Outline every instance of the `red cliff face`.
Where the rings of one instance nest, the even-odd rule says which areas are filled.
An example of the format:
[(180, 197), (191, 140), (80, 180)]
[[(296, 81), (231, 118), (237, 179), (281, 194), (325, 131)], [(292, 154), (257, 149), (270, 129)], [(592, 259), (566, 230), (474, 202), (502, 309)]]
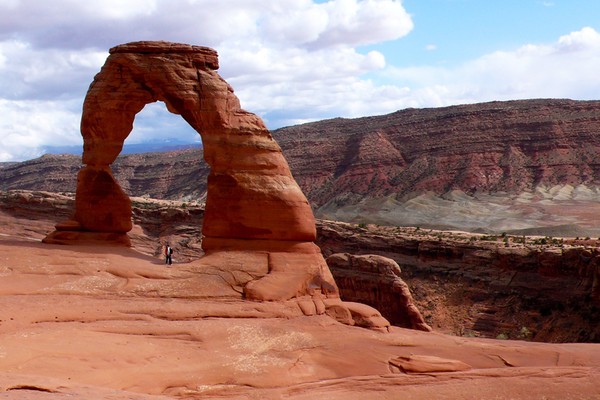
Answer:
[(432, 331), (431, 327), (425, 322), (420, 312), (414, 303), (412, 295), (408, 286), (401, 278), (401, 268), (394, 260), (378, 255), (353, 255), (346, 253), (337, 253), (329, 256), (326, 260), (340, 290), (341, 297), (347, 299), (364, 303), (378, 308), (382, 315), (394, 325), (411, 329), (426, 331)]
[(431, 191), (439, 195), (455, 189), (468, 193), (479, 192), (503, 192), (516, 193), (542, 185), (570, 184), (600, 185), (600, 167), (595, 160), (600, 148), (600, 101), (540, 100), (497, 102), (429, 109), (409, 109), (382, 116), (353, 119), (336, 119), (285, 128), (275, 131), (274, 135), (282, 147), (299, 183), (317, 208), (333, 200), (344, 202), (394, 194), (399, 197)]
[[(441, 194), (457, 189), (466, 192), (501, 192), (516, 193), (543, 185), (583, 185), (600, 186), (600, 164), (596, 160), (600, 145), (600, 101), (542, 100), (505, 101), (440, 108), (402, 110), (388, 115), (351, 119), (339, 118), (274, 130), (273, 135), (282, 148), (295, 177), (313, 205), (319, 207), (333, 199), (343, 203), (393, 194), (399, 197), (426, 192)], [(160, 179), (153, 186), (152, 181), (169, 171), (169, 175), (198, 173), (197, 182), (208, 173), (200, 150), (182, 150), (165, 155), (156, 153), (140, 156), (121, 156), (114, 166), (114, 172), (123, 187), (136, 196), (149, 193), (156, 198), (177, 199), (199, 189), (176, 184), (177, 190), (167, 190), (165, 179)], [(57, 191), (74, 191), (72, 172), (76, 158), (52, 156), (45, 156), (40, 159), (1, 168), (2, 189), (31, 189), (35, 179), (27, 173), (28, 168), (45, 169), (45, 181), (55, 180), (52, 186)], [(36, 183), (38, 189), (43, 184), (40, 177)], [(61, 184), (59, 179), (70, 177)]]
[[(186, 149), (166, 152), (120, 155), (112, 165), (113, 174), (124, 190), (132, 196), (185, 201), (198, 200), (206, 200), (206, 178), (209, 172), (209, 167), (202, 159), (202, 149)], [(57, 193), (64, 192), (75, 193), (77, 185), (77, 173), (81, 167), (81, 156), (71, 155), (52, 155), (48, 154), (39, 158), (19, 163), (12, 163), (4, 168), (0, 169), (0, 190), (40, 190)]]
[[(600, 253), (598, 240), (571, 240), (514, 236), (491, 236), (410, 228), (377, 227), (371, 224), (363, 228), (353, 224), (320, 220), (318, 227), (318, 244), (325, 255), (341, 253), (380, 255), (394, 260), (402, 267), (402, 278), (410, 287), (415, 303), (427, 322), (436, 330), (451, 332), (458, 335), (507, 338), (559, 342), (567, 341), (596, 342), (600, 341)], [(368, 293), (372, 299), (381, 298), (380, 308), (390, 315), (398, 315), (389, 299), (397, 294), (383, 274), (377, 279), (358, 278), (348, 281), (349, 272), (341, 273), (333, 266), (332, 271), (343, 295), (362, 298)]]

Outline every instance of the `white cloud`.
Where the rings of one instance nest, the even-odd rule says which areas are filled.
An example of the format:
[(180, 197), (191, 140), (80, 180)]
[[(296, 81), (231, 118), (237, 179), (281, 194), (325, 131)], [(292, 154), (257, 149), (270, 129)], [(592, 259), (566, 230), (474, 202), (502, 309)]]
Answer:
[(308, 45), (318, 48), (337, 46), (353, 46), (395, 39), (407, 34), (413, 27), (411, 19), (399, 1), (389, 0), (333, 0), (318, 4), (308, 0), (280, 0), (274, 1), (252, 0), (109, 0), (56, 0), (50, 1), (22, 0), (18, 3), (0, 4), (0, 40), (15, 39), (31, 43), (34, 47), (87, 48), (107, 49), (117, 44), (137, 40), (160, 40), (177, 41), (219, 47), (258, 39), (266, 44), (288, 46)]
[[(523, 46), (512, 51), (494, 52), (464, 63), (454, 68), (425, 66), (401, 68), (389, 65), (384, 70), (361, 68), (363, 55), (355, 53), (335, 54), (330, 51), (319, 57), (319, 52), (312, 52), (310, 62), (324, 67), (322, 71), (305, 70), (300, 74), (290, 65), (283, 67), (272, 81), (253, 81), (250, 76), (236, 77), (233, 82), (244, 105), (249, 109), (261, 114), (269, 124), (279, 126), (337, 116), (352, 117), (387, 113), (407, 107), (434, 107), (497, 100), (536, 98), (554, 98), (597, 99), (600, 87), (600, 34), (590, 27), (559, 37), (555, 43)], [(342, 74), (336, 75), (332, 71), (345, 69)], [(378, 83), (365, 77), (377, 78)]]
[[(600, 34), (590, 27), (559, 37), (555, 43), (527, 45), (513, 51), (491, 53), (454, 68), (422, 67), (401, 68), (393, 65), (378, 50), (363, 51), (360, 47), (397, 39), (409, 33), (413, 27), (412, 21), (399, 0), (333, 0), (317, 3), (311, 0), (133, 0), (125, 2), (118, 0), (57, 0), (40, 2), (36, 0), (0, 0), (0, 132), (1, 160), (23, 159), (37, 154), (43, 146), (80, 142), (79, 119), (85, 92), (104, 61), (109, 48), (118, 44), (138, 40), (167, 40), (215, 47), (220, 55), (221, 75), (231, 83), (245, 108), (262, 116), (271, 127), (337, 116), (351, 117), (384, 113), (407, 107), (440, 106), (459, 103), (533, 97), (597, 98), (600, 88)], [(152, 105), (142, 113), (129, 140), (133, 142), (164, 137), (181, 129), (167, 119), (161, 105)]]
[(78, 0), (66, 1), (71, 7), (78, 8), (87, 15), (94, 16), (97, 18), (118, 19), (130, 19), (141, 16), (146, 16), (151, 15), (157, 11), (158, 5), (156, 0), (91, 0), (82, 1)]
[[(345, 86), (361, 90), (362, 82), (356, 77), (385, 67), (385, 57), (377, 50), (362, 54), (356, 50), (356, 46), (397, 39), (412, 30), (412, 21), (398, 0), (333, 0), (318, 4), (310, 0), (136, 0), (57, 0), (40, 2), (36, 0), (0, 0), (0, 111), (4, 118), (0, 126), (5, 152), (1, 159), (18, 159), (37, 154), (44, 145), (72, 143), (81, 141), (78, 124), (85, 91), (104, 62), (109, 48), (121, 43), (139, 40), (165, 40), (211, 46), (219, 50), (222, 68), (220, 73), (234, 85), (248, 110), (267, 112), (278, 105), (284, 112), (291, 103), (298, 106), (288, 111), (308, 114), (302, 107), (312, 107), (328, 86), (333, 89), (332, 94), (324, 96), (334, 102)], [(142, 114), (129, 139), (132, 143), (166, 136), (173, 122), (167, 122), (166, 113), (152, 105)], [(321, 107), (335, 113), (335, 103)]]
[(319, 47), (335, 45), (355, 46), (375, 43), (401, 37), (409, 33), (413, 26), (412, 20), (399, 2), (383, 0), (367, 0), (359, 2), (355, 0), (334, 0), (320, 5), (326, 11), (328, 16), (327, 28), (319, 36)]
[(35, 157), (41, 155), (43, 147), (49, 145), (76, 145), (82, 143), (82, 138), (78, 131), (79, 127), (80, 117), (76, 112), (70, 111), (73, 107), (73, 102), (60, 102), (39, 100), (15, 101), (0, 99), (0, 132), (3, 132), (0, 136), (0, 161), (15, 161)]
[(455, 68), (431, 67), (418, 67), (404, 68), (390, 67), (384, 72), (387, 77), (410, 87), (412, 94), (419, 93), (418, 106), (435, 106), (496, 100), (503, 100), (547, 97), (554, 98), (597, 99), (600, 92), (600, 76), (597, 72), (600, 68), (600, 33), (591, 28), (585, 28), (559, 38), (555, 43), (539, 45), (525, 45), (513, 51), (498, 51), (467, 62)]
[(169, 112), (164, 103), (159, 101), (154, 103), (148, 104), (136, 116), (133, 129), (126, 141), (127, 144), (134, 144), (146, 142), (160, 142), (164, 141), (177, 142), (183, 142), (187, 143), (200, 141), (200, 136), (180, 115), (176, 115)]
[(80, 97), (84, 94), (91, 80), (108, 55), (107, 51), (97, 51), (84, 49), (78, 50), (66, 50), (33, 48), (30, 44), (17, 40), (8, 40), (0, 43), (0, 98), (13, 99), (57, 99), (63, 97), (69, 98)]
[(592, 28), (588, 27), (585, 27), (579, 31), (568, 34), (560, 37), (558, 41), (558, 45), (556, 47), (556, 52), (583, 52), (592, 51), (600, 49), (600, 34)]

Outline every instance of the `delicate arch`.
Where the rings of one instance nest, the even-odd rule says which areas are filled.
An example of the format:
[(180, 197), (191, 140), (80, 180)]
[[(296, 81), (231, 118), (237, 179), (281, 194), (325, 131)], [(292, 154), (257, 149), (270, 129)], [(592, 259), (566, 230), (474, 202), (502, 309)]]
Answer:
[(244, 284), (244, 295), (248, 298), (267, 300), (285, 299), (319, 291), (337, 297), (337, 288), (319, 249), (313, 242), (316, 237), (315, 219), (308, 201), (293, 178), (281, 150), (259, 117), (243, 110), (231, 87), (218, 74), (218, 57), (214, 50), (204, 47), (164, 42), (134, 42), (112, 48), (106, 62), (90, 86), (83, 105), (81, 132), (84, 139), (83, 166), (79, 174), (73, 220), (57, 224), (56, 231), (44, 238), (46, 243), (79, 243), (84, 242), (129, 244), (127, 233), (132, 228), (130, 200), (113, 177), (110, 166), (119, 154), (125, 140), (132, 130), (135, 116), (148, 102), (163, 101), (170, 112), (181, 115), (202, 137), (205, 160), (211, 169), (207, 183), (207, 195), (203, 226), (203, 247), (207, 255), (230, 251), (257, 251), (266, 255), (265, 264), (256, 268), (266, 274)]
[[(106, 62), (90, 86), (83, 105), (81, 132), (83, 136), (83, 166), (78, 176), (74, 218), (56, 225), (56, 230), (43, 239), (47, 243), (96, 243), (129, 244), (127, 233), (131, 228), (131, 201), (114, 178), (110, 166), (122, 150), (124, 141), (132, 130), (135, 116), (148, 103), (163, 101), (170, 112), (181, 115), (202, 137), (205, 159), (211, 170), (208, 177), (206, 207), (204, 214), (202, 245), (209, 258), (220, 260), (220, 254), (230, 251), (261, 252), (264, 265), (252, 267), (254, 271), (265, 271), (244, 284), (244, 296), (251, 299), (264, 300), (280, 300), (319, 292), (339, 299), (337, 287), (319, 249), (313, 242), (316, 237), (315, 219), (309, 204), (292, 175), (281, 150), (259, 117), (240, 108), (240, 103), (233, 90), (219, 75), (217, 53), (210, 48), (167, 42), (134, 42), (112, 48)], [(234, 266), (223, 266), (233, 272)]]
[(84, 140), (83, 167), (79, 174), (76, 201), (75, 219), (83, 231), (125, 233), (131, 229), (131, 209), (129, 199), (112, 176), (110, 166), (122, 149), (123, 144), (132, 129), (135, 116), (147, 104), (162, 100), (170, 112), (180, 115), (201, 135), (204, 146), (204, 158), (212, 170), (208, 178), (208, 189), (203, 233), (207, 239), (205, 246), (218, 245), (219, 239), (242, 239), (298, 241), (313, 241), (315, 237), (314, 217), (309, 204), (294, 180), (280, 149), (259, 117), (240, 108), (240, 104), (231, 87), (217, 73), (218, 64), (217, 53), (210, 48), (161, 42), (137, 42), (118, 46), (110, 50), (110, 56), (90, 86), (84, 102), (81, 129)]

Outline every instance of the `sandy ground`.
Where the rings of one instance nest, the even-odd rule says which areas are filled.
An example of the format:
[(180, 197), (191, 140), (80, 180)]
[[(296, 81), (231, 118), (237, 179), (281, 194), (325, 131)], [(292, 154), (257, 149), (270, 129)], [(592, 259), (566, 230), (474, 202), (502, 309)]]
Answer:
[(383, 399), (600, 399), (600, 344), (560, 345), (464, 338), (392, 328), (388, 333), (343, 325), (325, 315), (305, 317), (296, 302), (244, 302), (237, 288), (222, 277), (228, 262), (255, 256), (235, 254), (219, 259), (165, 267), (161, 260), (139, 253), (135, 249), (44, 245), (37, 240), (10, 236), (0, 236), (0, 399), (132, 399), (198, 398)]

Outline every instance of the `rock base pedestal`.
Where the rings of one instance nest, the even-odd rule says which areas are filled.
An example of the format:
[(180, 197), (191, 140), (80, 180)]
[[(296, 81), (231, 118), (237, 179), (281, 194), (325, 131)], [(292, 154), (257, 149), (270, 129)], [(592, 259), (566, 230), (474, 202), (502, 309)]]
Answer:
[(116, 232), (98, 232), (82, 231), (79, 223), (73, 220), (69, 220), (60, 223), (55, 226), (55, 230), (42, 239), (42, 242), (48, 244), (73, 245), (97, 245), (108, 246), (131, 247), (131, 242), (129, 237), (126, 233)]

